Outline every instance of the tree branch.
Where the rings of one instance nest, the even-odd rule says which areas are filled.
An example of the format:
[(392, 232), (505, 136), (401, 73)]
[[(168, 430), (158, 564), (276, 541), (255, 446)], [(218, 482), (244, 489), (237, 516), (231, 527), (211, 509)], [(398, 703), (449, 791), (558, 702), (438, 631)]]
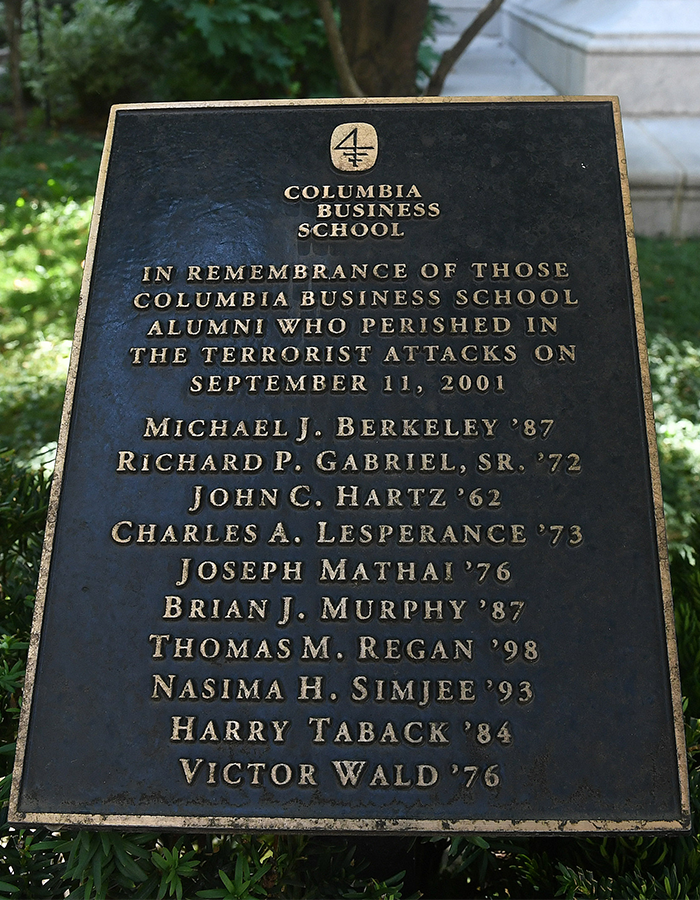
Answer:
[(425, 90), (424, 95), (429, 96), (439, 96), (444, 86), (445, 79), (459, 58), (475, 37), (502, 6), (504, 0), (490, 0), (480, 11), (472, 22), (463, 32), (457, 42), (442, 55), (440, 61)]
[(317, 0), (317, 5), (323, 22), (343, 96), (348, 97), (365, 97), (358, 84), (350, 67), (337, 23), (334, 14), (330, 0)]

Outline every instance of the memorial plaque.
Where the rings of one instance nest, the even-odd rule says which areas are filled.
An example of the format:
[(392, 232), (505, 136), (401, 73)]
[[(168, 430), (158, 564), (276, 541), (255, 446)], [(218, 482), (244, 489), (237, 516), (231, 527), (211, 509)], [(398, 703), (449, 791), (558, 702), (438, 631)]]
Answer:
[(92, 228), (41, 577), (10, 820), (25, 824), (206, 829), (581, 832), (685, 829), (689, 812), (674, 630), (640, 296), (616, 100), (316, 101), (118, 107), (111, 117)]

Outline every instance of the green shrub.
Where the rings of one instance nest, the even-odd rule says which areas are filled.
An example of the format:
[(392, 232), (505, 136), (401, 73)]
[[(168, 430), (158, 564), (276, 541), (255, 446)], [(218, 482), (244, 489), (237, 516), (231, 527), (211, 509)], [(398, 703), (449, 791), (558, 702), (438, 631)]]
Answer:
[(333, 96), (337, 94), (333, 64), (315, 0), (217, 0), (138, 0), (139, 21), (154, 37), (154, 93), (160, 100), (291, 98), (300, 97)]
[(38, 576), (42, 536), (48, 505), (49, 481), (43, 471), (31, 472), (21, 467), (11, 453), (3, 450), (0, 454), (0, 740), (0, 806), (9, 797), (9, 773), (11, 769), (31, 623), (35, 588)]
[(649, 346), (649, 359), (653, 390), (657, 436), (668, 538), (672, 554), (691, 555), (690, 536), (700, 505), (700, 347), (688, 341), (674, 341), (664, 334), (652, 336)]
[(691, 554), (677, 555), (671, 560), (671, 572), (673, 588), (678, 650), (682, 690), (687, 703), (687, 711), (693, 718), (700, 718), (700, 569), (696, 555), (700, 550), (700, 526), (694, 524), (692, 534), (692, 547), (695, 552)]
[(53, 117), (66, 120), (79, 114), (106, 115), (111, 104), (147, 98), (152, 52), (146, 34), (136, 21), (136, 3), (113, 4), (105, 0), (77, 0), (67, 15), (64, 7), (57, 5), (43, 11), (42, 20), (43, 60), (39, 53), (39, 44), (34, 16), (27, 16), (30, 26), (23, 36), (22, 47), (24, 79), (35, 98), (43, 104), (49, 103)]

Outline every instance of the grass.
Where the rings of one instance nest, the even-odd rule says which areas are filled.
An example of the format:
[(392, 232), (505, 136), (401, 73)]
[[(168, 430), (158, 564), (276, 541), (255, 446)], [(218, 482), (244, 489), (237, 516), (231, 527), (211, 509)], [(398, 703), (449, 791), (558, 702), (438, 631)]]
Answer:
[(687, 341), (700, 345), (700, 241), (694, 240), (681, 241), (638, 238), (637, 243), (646, 327), (650, 336), (662, 334), (674, 342)]
[(21, 143), (6, 143), (0, 147), (0, 346), (3, 364), (0, 373), (0, 446), (12, 447), (20, 457), (35, 465), (51, 459), (57, 433), (92, 203), (102, 144), (78, 135), (48, 133)]

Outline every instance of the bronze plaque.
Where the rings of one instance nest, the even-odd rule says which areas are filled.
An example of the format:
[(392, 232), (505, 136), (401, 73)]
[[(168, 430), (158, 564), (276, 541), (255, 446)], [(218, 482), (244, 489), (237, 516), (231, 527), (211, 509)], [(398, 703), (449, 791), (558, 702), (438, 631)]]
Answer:
[(210, 829), (579, 832), (685, 829), (689, 814), (674, 632), (642, 316), (616, 100), (594, 99), (219, 103), (115, 108), (111, 118), (92, 228), (42, 570), (10, 818), (24, 824)]

